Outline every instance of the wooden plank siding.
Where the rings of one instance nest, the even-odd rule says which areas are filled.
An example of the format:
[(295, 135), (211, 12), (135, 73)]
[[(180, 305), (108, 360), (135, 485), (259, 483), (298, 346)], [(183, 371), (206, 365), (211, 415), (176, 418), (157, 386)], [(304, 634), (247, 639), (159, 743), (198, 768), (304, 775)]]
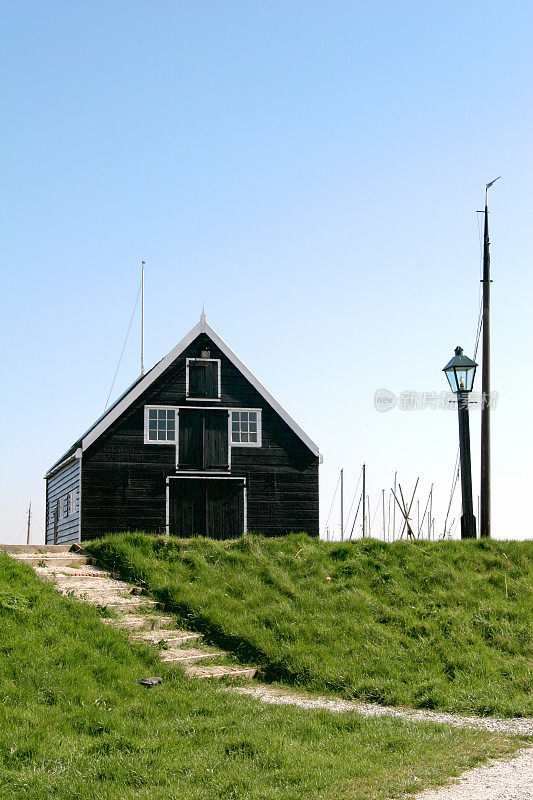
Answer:
[[(47, 478), (46, 489), (46, 507), (45, 544), (67, 544), (79, 542), (80, 479), (81, 460), (76, 458), (65, 465)], [(67, 493), (77, 490), (76, 510), (67, 516), (60, 517), (57, 523), (57, 541), (54, 543), (54, 519), (53, 514), (58, 501), (66, 504)]]
[[(201, 406), (205, 408), (256, 408), (262, 410), (262, 446), (258, 448), (232, 446), (230, 476), (247, 478), (247, 530), (273, 536), (301, 530), (317, 537), (319, 531), (318, 458), (209, 338), (203, 332), (167, 369), (83, 454), (82, 487), (81, 497), (82, 511), (81, 538), (87, 540), (111, 531), (138, 530), (163, 533), (166, 528), (166, 477), (176, 475), (176, 449), (174, 444), (144, 444), (144, 405)], [(208, 349), (212, 359), (221, 359), (221, 396), (219, 401), (207, 400), (200, 403), (186, 399), (186, 358), (198, 358), (202, 349)]]

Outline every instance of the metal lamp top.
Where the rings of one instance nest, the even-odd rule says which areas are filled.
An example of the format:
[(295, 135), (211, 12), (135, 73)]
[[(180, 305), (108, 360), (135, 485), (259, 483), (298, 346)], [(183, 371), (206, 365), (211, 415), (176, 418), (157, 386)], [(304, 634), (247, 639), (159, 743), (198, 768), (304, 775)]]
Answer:
[(477, 363), (464, 354), (462, 347), (455, 347), (455, 355), (442, 370), (446, 373), (448, 381), (453, 392), (468, 392), (472, 391)]

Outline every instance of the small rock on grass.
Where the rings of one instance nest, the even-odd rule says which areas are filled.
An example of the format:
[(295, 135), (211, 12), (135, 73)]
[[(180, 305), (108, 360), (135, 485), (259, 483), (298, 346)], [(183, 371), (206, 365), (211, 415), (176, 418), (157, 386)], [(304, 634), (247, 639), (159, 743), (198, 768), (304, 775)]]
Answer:
[(154, 686), (162, 683), (162, 677), (150, 677), (144, 678), (136, 682), (148, 688), (152, 688)]

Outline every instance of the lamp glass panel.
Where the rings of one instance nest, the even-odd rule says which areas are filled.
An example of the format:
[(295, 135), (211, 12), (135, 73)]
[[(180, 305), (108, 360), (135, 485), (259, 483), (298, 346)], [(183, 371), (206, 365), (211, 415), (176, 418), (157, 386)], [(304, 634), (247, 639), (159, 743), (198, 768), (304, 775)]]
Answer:
[(449, 382), (452, 392), (457, 392), (458, 388), (455, 375), (453, 368), (450, 369), (445, 371), (445, 373)]
[(456, 374), (456, 378), (459, 391), (468, 391), (468, 370), (463, 368), (456, 368), (455, 370)]

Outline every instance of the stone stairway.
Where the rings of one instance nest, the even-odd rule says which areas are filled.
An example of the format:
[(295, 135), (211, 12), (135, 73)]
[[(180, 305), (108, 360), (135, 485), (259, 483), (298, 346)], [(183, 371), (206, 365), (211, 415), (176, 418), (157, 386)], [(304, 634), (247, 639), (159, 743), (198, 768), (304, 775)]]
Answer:
[(31, 566), (42, 579), (51, 581), (61, 593), (109, 610), (111, 616), (102, 618), (102, 622), (113, 625), (136, 641), (144, 641), (158, 648), (162, 661), (177, 664), (191, 677), (212, 678), (250, 679), (256, 674), (256, 668), (224, 664), (212, 664), (213, 659), (223, 659), (227, 654), (220, 650), (201, 645), (201, 633), (176, 629), (174, 618), (161, 611), (158, 602), (146, 596), (142, 589), (120, 580), (111, 572), (97, 566), (95, 560), (78, 545), (0, 545), (0, 549), (16, 559)]

